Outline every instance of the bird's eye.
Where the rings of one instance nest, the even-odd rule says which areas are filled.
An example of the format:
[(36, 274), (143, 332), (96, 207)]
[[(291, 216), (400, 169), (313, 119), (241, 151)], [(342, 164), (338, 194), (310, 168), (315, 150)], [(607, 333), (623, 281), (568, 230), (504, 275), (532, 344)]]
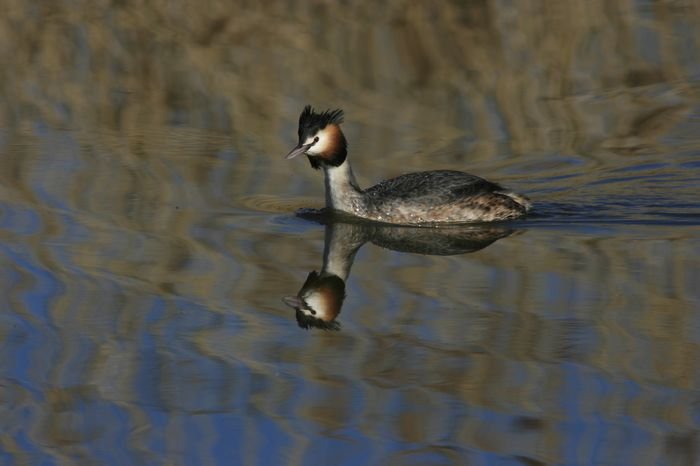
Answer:
[(316, 315), (316, 311), (313, 309), (309, 309), (309, 310), (312, 315)]
[(319, 141), (319, 137), (317, 135), (314, 139), (314, 143), (318, 142)]

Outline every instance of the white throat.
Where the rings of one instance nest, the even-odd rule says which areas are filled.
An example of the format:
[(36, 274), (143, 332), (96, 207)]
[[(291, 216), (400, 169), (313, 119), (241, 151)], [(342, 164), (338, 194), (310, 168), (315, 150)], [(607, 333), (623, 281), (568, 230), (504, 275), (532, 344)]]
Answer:
[(339, 222), (326, 225), (324, 247), (323, 272), (337, 276), (346, 281), (356, 253), (359, 249), (367, 240), (364, 230), (352, 224)]
[(363, 205), (363, 200), (361, 191), (356, 181), (349, 162), (346, 160), (338, 167), (324, 165), (324, 170), (326, 190), (326, 207), (353, 214), (357, 214), (357, 209)]

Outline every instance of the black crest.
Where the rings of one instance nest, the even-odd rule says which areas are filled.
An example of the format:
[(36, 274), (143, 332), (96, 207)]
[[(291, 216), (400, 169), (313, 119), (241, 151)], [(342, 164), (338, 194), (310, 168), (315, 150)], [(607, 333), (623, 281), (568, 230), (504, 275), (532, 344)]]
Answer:
[(298, 135), (301, 143), (307, 137), (317, 131), (324, 128), (329, 124), (335, 124), (340, 125), (343, 121), (344, 113), (342, 109), (329, 110), (331, 109), (321, 112), (315, 112), (313, 108), (307, 104), (300, 115), (299, 122)]
[(339, 331), (341, 326), (340, 323), (334, 320), (327, 322), (319, 318), (313, 316), (309, 316), (299, 309), (295, 310), (295, 316), (299, 327), (307, 330), (312, 328), (323, 329), (321, 330)]

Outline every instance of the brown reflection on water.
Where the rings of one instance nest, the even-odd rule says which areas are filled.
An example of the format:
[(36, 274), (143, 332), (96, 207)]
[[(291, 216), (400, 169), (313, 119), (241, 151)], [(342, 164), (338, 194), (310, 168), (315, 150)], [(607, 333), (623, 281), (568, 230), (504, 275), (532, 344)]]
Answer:
[[(192, 2), (34, 3), (8, 0), (0, 22), (0, 190), (0, 429), (1, 461), (28, 464), (426, 464), (692, 464), (698, 461), (698, 251), (698, 58), (700, 14), (694, 2), (384, 2)], [(321, 226), (292, 217), (294, 208), (322, 205), (324, 187), (317, 171), (281, 160), (294, 136), (297, 115), (304, 104), (345, 108), (352, 159), (363, 185), (410, 170), (441, 168), (469, 170), (531, 194), (543, 215), (508, 227), (521, 231), (472, 254), (442, 257), (397, 253), (369, 244), (358, 251), (344, 304), (342, 332), (303, 332), (278, 297), (296, 292), (303, 277), (321, 263), (324, 236)]]
[(13, 65), (2, 77), (7, 93), (0, 117), (6, 124), (20, 125), (30, 118), (56, 125), (92, 129), (109, 127), (129, 134), (166, 123), (208, 128), (232, 134), (235, 141), (269, 135), (267, 149), (282, 150), (285, 135), (301, 101), (346, 107), (353, 120), (367, 125), (375, 134), (363, 132), (363, 142), (356, 145), (404, 158), (416, 152), (441, 156), (444, 162), (483, 161), (495, 156), (553, 149), (593, 152), (605, 148), (641, 149), (688, 111), (688, 98), (697, 99), (693, 53), (698, 48), (697, 5), (691, 2), (580, 2), (554, 5), (550, 2), (528, 1), (505, 7), (496, 2), (438, 3), (391, 1), (381, 6), (361, 2), (341, 7), (329, 2), (276, 2), (234, 7), (214, 0), (203, 3), (185, 2), (174, 12), (166, 2), (152, 2), (142, 9), (116, 5), (108, 9), (86, 1), (79, 9), (58, 3), (35, 8), (21, 2), (11, 3), (0, 27), (6, 56), (11, 54)]

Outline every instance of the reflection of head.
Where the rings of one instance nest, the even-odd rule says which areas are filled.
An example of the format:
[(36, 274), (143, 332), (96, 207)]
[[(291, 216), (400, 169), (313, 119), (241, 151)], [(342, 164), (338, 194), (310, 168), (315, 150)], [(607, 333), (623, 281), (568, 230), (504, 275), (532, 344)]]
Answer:
[(299, 326), (306, 329), (313, 327), (328, 330), (339, 330), (340, 325), (335, 319), (340, 312), (345, 296), (345, 283), (339, 276), (327, 274), (319, 274), (313, 270), (308, 276), (297, 296), (283, 298), (284, 302), (295, 309), (296, 318)]

